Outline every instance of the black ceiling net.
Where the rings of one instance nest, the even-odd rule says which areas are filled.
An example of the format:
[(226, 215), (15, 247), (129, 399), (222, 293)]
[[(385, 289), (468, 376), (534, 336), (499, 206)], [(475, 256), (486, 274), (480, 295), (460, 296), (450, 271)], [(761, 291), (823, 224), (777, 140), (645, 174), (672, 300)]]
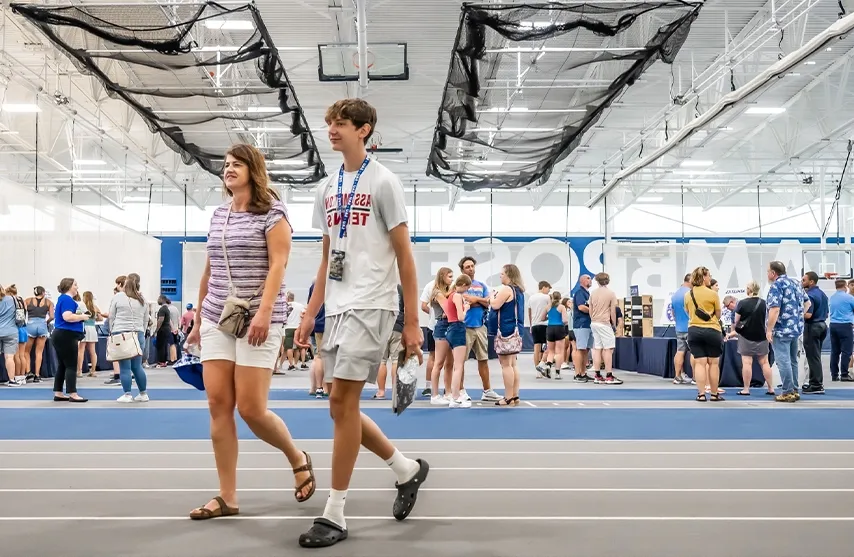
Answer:
[(313, 184), (327, 175), (313, 136), (286, 72), (255, 5), (226, 8), (214, 2), (190, 4), (153, 4), (103, 5), (51, 7), (12, 3), (13, 10), (36, 25), (53, 44), (66, 53), (80, 70), (97, 78), (111, 97), (125, 101), (142, 117), (152, 132), (160, 135), (169, 147), (181, 155), (186, 164), (197, 163), (213, 175), (222, 175), (224, 152), (234, 143), (251, 143), (264, 152), (272, 181), (297, 186)]
[(506, 189), (543, 185), (549, 179), (554, 167), (578, 146), (584, 133), (597, 122), (603, 112), (657, 60), (673, 63), (703, 3), (675, 0), (654, 3), (630, 2), (615, 4), (464, 4), (426, 173), (469, 191), (485, 188)]

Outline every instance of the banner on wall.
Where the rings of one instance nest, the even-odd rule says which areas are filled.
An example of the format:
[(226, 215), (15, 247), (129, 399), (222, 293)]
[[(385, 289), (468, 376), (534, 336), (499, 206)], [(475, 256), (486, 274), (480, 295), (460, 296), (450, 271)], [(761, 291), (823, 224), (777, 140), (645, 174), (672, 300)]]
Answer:
[[(685, 243), (663, 242), (648, 244), (617, 243), (594, 237), (509, 239), (467, 237), (457, 239), (435, 238), (425, 241), (421, 238), (413, 245), (419, 288), (432, 282), (440, 267), (450, 267), (456, 275), (460, 272), (459, 261), (465, 256), (474, 257), (477, 262), (476, 278), (492, 288), (499, 286), (502, 266), (510, 262), (519, 267), (527, 292), (536, 292), (538, 281), (548, 281), (554, 289), (567, 296), (576, 286), (581, 274), (592, 276), (603, 271), (611, 275), (611, 287), (619, 298), (625, 297), (636, 284), (639, 294), (653, 295), (655, 319), (661, 325), (673, 324), (670, 299), (686, 273), (698, 266), (707, 266), (720, 284), (721, 297), (730, 293), (740, 299), (745, 296), (744, 288), (749, 280), (755, 280), (767, 290), (766, 267), (770, 260), (782, 260), (795, 276), (800, 273), (803, 249), (815, 248), (817, 239), (792, 240), (764, 239), (762, 244), (737, 239), (691, 240)], [(320, 259), (321, 242), (314, 240), (295, 240), (285, 280), (288, 289), (294, 291), (297, 300), (306, 300), (310, 283), (315, 279)], [(198, 284), (205, 262), (205, 242), (187, 242), (183, 248), (183, 291), (185, 300), (195, 300), (198, 295)], [(422, 322), (426, 325), (427, 317), (421, 313)]]

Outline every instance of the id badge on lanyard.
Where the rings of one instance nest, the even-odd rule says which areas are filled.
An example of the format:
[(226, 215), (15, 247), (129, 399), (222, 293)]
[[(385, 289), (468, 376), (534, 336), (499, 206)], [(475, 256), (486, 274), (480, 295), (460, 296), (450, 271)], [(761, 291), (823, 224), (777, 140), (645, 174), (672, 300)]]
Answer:
[[(350, 194), (345, 205), (343, 197), (343, 188), (344, 168), (343, 163), (339, 170), (337, 194), (337, 210), (340, 216), (339, 237), (339, 246), (346, 237), (350, 221), (352, 207), (359, 181), (370, 160), (367, 156), (356, 174)], [(344, 263), (346, 255), (344, 250), (330, 250), (329, 275), (329, 280), (344, 281)]]

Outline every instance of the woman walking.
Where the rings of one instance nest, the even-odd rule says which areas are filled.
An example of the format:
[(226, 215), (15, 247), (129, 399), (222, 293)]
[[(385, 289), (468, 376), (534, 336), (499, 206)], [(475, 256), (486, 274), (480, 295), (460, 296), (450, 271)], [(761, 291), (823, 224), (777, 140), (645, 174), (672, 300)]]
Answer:
[(283, 280), (290, 252), (292, 231), (285, 208), (269, 185), (264, 155), (253, 146), (236, 144), (226, 154), (224, 168), (224, 193), (232, 199), (214, 211), (208, 236), (207, 259), (201, 282), (195, 320), (200, 326), (194, 327), (187, 340), (187, 345), (200, 345), (204, 381), (211, 418), (211, 437), (219, 480), (219, 495), (189, 514), (192, 519), (200, 520), (238, 514), (237, 480), (238, 439), (234, 412), (235, 407), (255, 436), (284, 452), (295, 474), (295, 499), (302, 504), (315, 493), (316, 483), (309, 455), (298, 449), (282, 419), (267, 408), (269, 389), (287, 315)]

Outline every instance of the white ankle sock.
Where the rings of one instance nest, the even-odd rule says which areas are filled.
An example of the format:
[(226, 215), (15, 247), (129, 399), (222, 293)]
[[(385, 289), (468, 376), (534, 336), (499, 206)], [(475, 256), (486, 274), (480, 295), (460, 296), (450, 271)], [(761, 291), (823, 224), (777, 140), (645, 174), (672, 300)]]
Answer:
[(390, 459), (386, 460), (387, 464), (397, 476), (399, 483), (405, 483), (414, 477), (420, 468), (419, 464), (415, 461), (406, 457), (395, 448), (395, 451)]
[(344, 509), (347, 492), (347, 490), (340, 491), (331, 488), (323, 515), (324, 518), (333, 522), (346, 529), (346, 524), (344, 516)]

